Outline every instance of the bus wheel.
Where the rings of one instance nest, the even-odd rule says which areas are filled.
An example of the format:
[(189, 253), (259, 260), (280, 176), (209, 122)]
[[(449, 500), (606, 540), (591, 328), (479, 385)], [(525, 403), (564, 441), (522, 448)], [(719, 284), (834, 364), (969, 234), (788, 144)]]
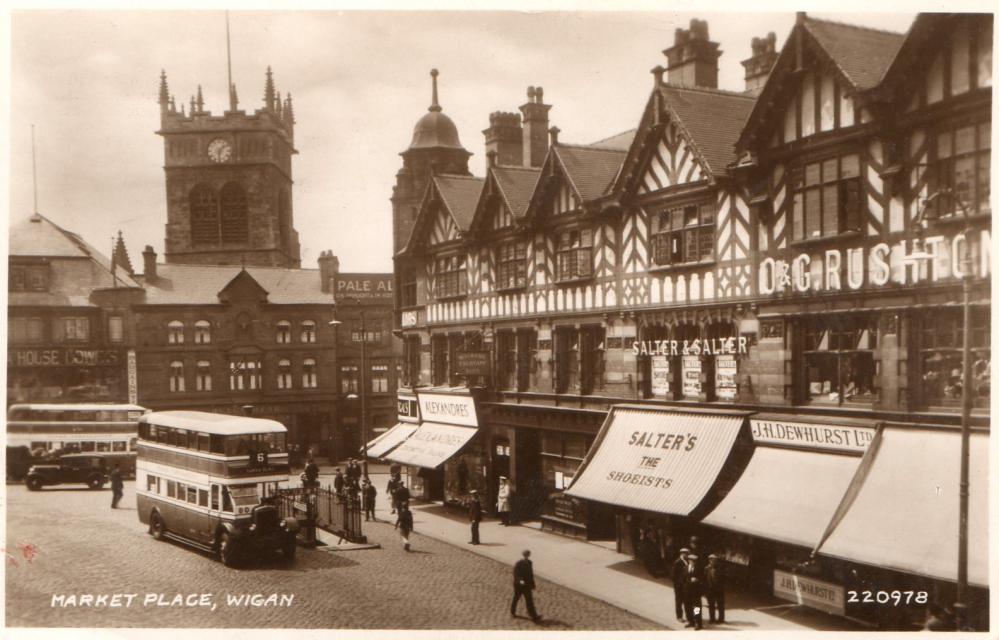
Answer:
[(235, 551), (232, 541), (231, 536), (228, 531), (222, 531), (219, 537), (217, 548), (218, 559), (227, 567), (234, 565)]
[(165, 527), (162, 519), (158, 512), (154, 511), (150, 517), (150, 532), (155, 540), (162, 540), (165, 532)]
[(87, 481), (88, 487), (92, 490), (98, 490), (102, 488), (104, 484), (104, 479), (97, 475), (93, 475)]
[(43, 485), (42, 481), (37, 477), (31, 476), (26, 479), (25, 482), (27, 489), (31, 491), (37, 491), (41, 489)]
[(282, 553), (285, 560), (290, 562), (294, 559), (297, 548), (297, 543), (294, 537), (290, 540), (285, 542), (282, 548)]

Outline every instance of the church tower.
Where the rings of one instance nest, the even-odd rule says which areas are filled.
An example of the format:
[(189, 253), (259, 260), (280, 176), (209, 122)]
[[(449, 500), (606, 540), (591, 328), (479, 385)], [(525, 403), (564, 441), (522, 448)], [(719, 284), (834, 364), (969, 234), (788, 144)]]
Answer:
[(263, 107), (249, 114), (239, 109), (235, 85), (229, 87), (229, 108), (218, 116), (204, 109), (201, 87), (191, 96), (187, 112), (169, 93), (165, 71), (161, 75), (159, 98), (161, 121), (157, 134), (163, 136), (167, 202), (165, 257), (167, 263), (271, 266), (296, 268), (300, 266), (300, 249), (298, 235), (293, 225), (291, 156), (297, 153), (293, 145), (295, 124), (291, 94), (283, 99), (275, 89), (272, 72), (267, 68)]
[(443, 111), (438, 101), (437, 68), (430, 71), (432, 79), (432, 100), (428, 110), (415, 125), (411, 143), (406, 151), (401, 152), (403, 167), (398, 171), (391, 201), (393, 210), (393, 250), (396, 254), (405, 246), (413, 226), (419, 205), (432, 173), (445, 174), (470, 175), (468, 168), (468, 159), (471, 154), (462, 147), (455, 124)]

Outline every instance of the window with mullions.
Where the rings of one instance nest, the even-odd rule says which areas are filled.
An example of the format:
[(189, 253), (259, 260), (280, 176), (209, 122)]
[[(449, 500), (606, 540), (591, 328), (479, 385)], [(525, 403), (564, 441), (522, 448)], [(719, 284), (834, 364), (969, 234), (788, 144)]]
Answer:
[[(919, 353), (920, 378), (918, 402), (924, 406), (961, 407), (963, 388), (963, 312), (959, 309), (946, 309), (919, 314), (920, 333), (916, 347)], [(974, 406), (988, 407), (990, 400), (990, 342), (991, 322), (989, 309), (974, 309), (972, 315), (971, 349), (972, 375), (972, 398)]]
[(292, 389), (292, 381), (291, 362), (287, 359), (283, 359), (278, 362), (277, 383), (277, 389)]
[(316, 322), (311, 320), (306, 320), (301, 323), (301, 336), (300, 338), (302, 343), (316, 343)]
[(404, 339), (404, 358), (405, 364), (403, 377), (405, 386), (412, 387), (419, 385), (421, 366), (421, 355), (422, 347), (420, 338), (417, 336), (411, 336)]
[(466, 256), (462, 255), (454, 255), (435, 259), (435, 297), (440, 299), (459, 296), (467, 294), (467, 279)]
[(276, 328), (276, 342), (280, 344), (287, 344), (291, 342), (291, 322), (286, 320), (277, 321)]
[(402, 308), (416, 306), (418, 302), (417, 291), (418, 293), (418, 283), (416, 270), (411, 268), (403, 268), (401, 272), (400, 297), (400, 304)]
[(833, 236), (850, 231), (860, 231), (863, 206), (860, 177), (860, 161), (857, 153), (806, 164), (792, 173), (793, 202), (792, 227), (792, 240), (804, 240)]
[(876, 372), (874, 353), (877, 347), (877, 329), (876, 316), (849, 316), (837, 318), (818, 318), (808, 321), (803, 330), (805, 398), (807, 402), (839, 404), (848, 403), (872, 403), (876, 395), (875, 383)]
[(526, 286), (526, 272), (527, 268), (526, 257), (526, 245), (524, 241), (515, 240), (503, 243), (497, 249), (497, 272), (496, 289), (508, 289)]
[(168, 322), (167, 337), (168, 344), (184, 344), (184, 323), (178, 320)]
[(340, 372), (341, 394), (358, 394), (358, 374), (359, 368), (355, 365), (344, 365), (340, 367)]
[(512, 331), (497, 331), (496, 336), (497, 358), (497, 374), (498, 388), (504, 390), (517, 390), (517, 349), (516, 334)]
[(194, 334), (194, 340), (195, 344), (210, 344), (211, 340), (211, 326), (209, 321), (204, 320), (200, 320), (195, 323)]
[[(950, 190), (962, 201), (970, 213), (990, 213), (990, 158), (991, 122), (948, 129), (937, 134), (935, 142), (935, 161), (932, 165), (929, 184), (929, 193), (936, 193), (942, 190)], [(943, 218), (960, 213), (960, 208), (953, 197), (946, 193), (936, 199), (936, 215)]]
[(592, 235), (592, 229), (582, 229), (561, 232), (558, 239), (556, 281), (569, 281), (589, 277), (593, 274)]
[(197, 361), (196, 368), (196, 390), (201, 391), (212, 391), (212, 383), (211, 366), (210, 361), (206, 360)]
[(431, 384), (436, 385), (442, 385), (447, 383), (448, 353), (448, 341), (447, 336), (440, 335), (431, 337), (431, 378), (432, 376)]
[(302, 369), (302, 384), (303, 388), (317, 388), (317, 367), (316, 360), (312, 358), (307, 358), (303, 360)]
[(169, 366), (169, 390), (172, 392), (185, 392), (185, 386), (184, 365), (182, 361), (172, 361)]
[(380, 365), (372, 365), (370, 373), (371, 378), (370, 382), (371, 386), (371, 392), (376, 393), (386, 393), (389, 389), (389, 374), (387, 365), (382, 364)]
[(574, 328), (557, 328), (554, 333), (555, 361), (555, 387), (556, 393), (578, 392), (580, 388), (580, 355), (579, 332)]
[(261, 388), (261, 377), (262, 367), (260, 362), (249, 360), (230, 361), (230, 390), (235, 391), (239, 391), (247, 389), (252, 390)]
[(652, 238), (653, 260), (656, 265), (665, 266), (711, 260), (714, 254), (714, 238), (715, 206), (712, 202), (688, 205), (659, 212), (652, 217)]
[(457, 365), (457, 354), (466, 351), (465, 336), (461, 334), (457, 334), (448, 336), (448, 384), (454, 386), (462, 384), (464, 376), (459, 376), (455, 369)]

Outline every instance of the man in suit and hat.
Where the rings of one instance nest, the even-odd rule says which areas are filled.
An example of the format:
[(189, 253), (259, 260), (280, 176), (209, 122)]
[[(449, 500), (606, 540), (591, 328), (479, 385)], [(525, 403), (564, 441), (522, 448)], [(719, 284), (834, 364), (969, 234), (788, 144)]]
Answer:
[(479, 527), (482, 517), (482, 509), (477, 490), (473, 489), (470, 491), (469, 512), (469, 517), (471, 525), (471, 539), (470, 544), (476, 545), (480, 544), (479, 531)]
[(689, 553), (689, 549), (685, 547), (679, 550), (679, 557), (672, 563), (671, 575), (673, 583), (675, 598), (675, 611), (677, 620), (684, 621), (684, 606), (685, 600), (683, 592), (686, 579), (687, 567), (687, 557)]
[(700, 572), (697, 567), (698, 556), (692, 553), (687, 555), (687, 568), (684, 587), (685, 605), (687, 620), (687, 627), (693, 626), (698, 630), (702, 629), (703, 624), (702, 607), (702, 600), (703, 586)]
[(717, 623), (725, 623), (725, 603), (724, 596), (725, 580), (723, 568), (717, 555), (711, 553), (708, 557), (708, 564), (704, 572), (704, 584), (709, 612), (709, 622), (716, 623), (716, 609), (717, 611)]

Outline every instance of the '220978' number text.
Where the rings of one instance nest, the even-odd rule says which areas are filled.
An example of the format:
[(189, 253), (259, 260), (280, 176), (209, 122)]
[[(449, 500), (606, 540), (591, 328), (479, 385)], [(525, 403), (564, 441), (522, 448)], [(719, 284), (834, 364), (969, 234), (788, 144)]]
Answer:
[(907, 605), (912, 603), (921, 604), (926, 604), (928, 601), (928, 592), (924, 591), (901, 591), (899, 590), (887, 591), (878, 590), (874, 591), (867, 590), (861, 591), (847, 590), (847, 603), (869, 603), (890, 604), (894, 606)]

